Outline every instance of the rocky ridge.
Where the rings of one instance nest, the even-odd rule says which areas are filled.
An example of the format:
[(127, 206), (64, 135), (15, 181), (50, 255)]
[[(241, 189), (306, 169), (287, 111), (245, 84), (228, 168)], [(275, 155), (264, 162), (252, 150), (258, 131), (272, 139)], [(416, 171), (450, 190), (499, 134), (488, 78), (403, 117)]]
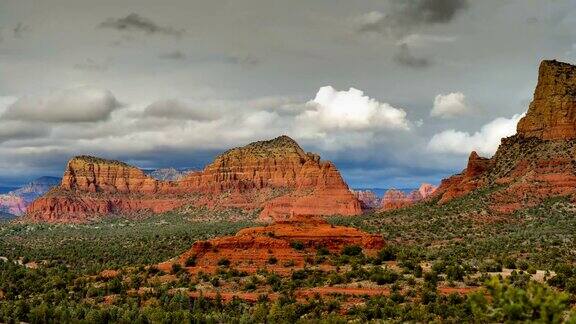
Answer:
[(69, 161), (60, 186), (52, 190), (31, 205), (26, 216), (27, 220), (59, 222), (81, 222), (91, 217), (112, 214), (121, 214), (145, 211), (164, 212), (186, 205), (206, 206), (216, 208), (237, 207), (247, 209), (264, 208), (260, 217), (264, 220), (286, 219), (294, 214), (317, 215), (328, 215), (332, 214), (353, 215), (361, 213), (360, 204), (350, 191), (333, 164), (329, 162), (321, 161), (318, 155), (304, 152), (296, 142), (287, 136), (281, 136), (273, 140), (257, 142), (223, 153), (201, 171), (190, 173), (176, 181), (161, 181), (148, 176), (141, 170), (122, 162), (86, 156), (79, 156)]
[(496, 211), (507, 213), (523, 208), (533, 206), (550, 197), (561, 196), (574, 196), (576, 192), (576, 66), (560, 62), (547, 60), (540, 64), (537, 84), (532, 102), (525, 117), (522, 118), (518, 124), (516, 135), (503, 139), (495, 155), (490, 159), (479, 157), (474, 151), (470, 155), (466, 169), (461, 173), (443, 180), (437, 191), (440, 204), (480, 188), (492, 188), (490, 195), (492, 203), (491, 208)]

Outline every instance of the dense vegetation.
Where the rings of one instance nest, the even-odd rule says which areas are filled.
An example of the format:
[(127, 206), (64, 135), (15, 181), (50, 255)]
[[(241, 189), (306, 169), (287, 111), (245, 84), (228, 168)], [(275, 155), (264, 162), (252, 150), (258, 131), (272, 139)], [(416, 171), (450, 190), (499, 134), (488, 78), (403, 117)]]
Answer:
[[(219, 236), (230, 235), (245, 227), (254, 226), (255, 214), (238, 211), (212, 211), (213, 221), (204, 221), (207, 209), (196, 209), (185, 212), (171, 212), (139, 220), (116, 218), (90, 224), (16, 224), (0, 223), (0, 255), (15, 260), (22, 258), (39, 262), (49, 262), (62, 264), (77, 271), (86, 271), (91, 274), (107, 269), (115, 269), (126, 266), (147, 265), (167, 260), (184, 252), (197, 240), (204, 240)], [(233, 221), (229, 218), (239, 213), (243, 214), (243, 221)]]
[(566, 197), (552, 198), (537, 206), (507, 215), (503, 215), (492, 212), (488, 207), (489, 201), (487, 189), (456, 199), (445, 205), (439, 205), (434, 201), (418, 204), (409, 208), (400, 209), (384, 213), (369, 214), (359, 217), (336, 217), (331, 219), (331, 223), (357, 227), (372, 233), (380, 233), (389, 241), (411, 250), (425, 260), (445, 259), (467, 261), (478, 264), (490, 259), (503, 263), (526, 263), (538, 269), (550, 269), (555, 265), (561, 263), (575, 264), (576, 260), (575, 244), (576, 210)]
[[(571, 322), (575, 322), (576, 278), (573, 229), (576, 225), (576, 211), (566, 199), (552, 199), (539, 206), (507, 216), (499, 216), (489, 212), (485, 193), (478, 192), (442, 206), (429, 202), (400, 210), (357, 217), (334, 217), (330, 222), (354, 226), (384, 235), (388, 243), (377, 255), (366, 255), (359, 246), (347, 246), (338, 253), (331, 253), (325, 248), (318, 248), (303, 270), (270, 257), (268, 264), (288, 269), (288, 276), (283, 276), (266, 269), (250, 274), (237, 270), (227, 259), (220, 260), (217, 273), (190, 273), (180, 265), (165, 272), (152, 265), (178, 255), (189, 248), (195, 240), (231, 234), (243, 227), (254, 226), (255, 214), (238, 215), (238, 211), (215, 212), (202, 209), (188, 209), (135, 221), (120, 218), (87, 225), (48, 225), (0, 224), (0, 322), (171, 323), (202, 322), (271, 323), (368, 321), (417, 322)], [(359, 290), (356, 295), (316, 290), (344, 288)], [(304, 248), (295, 241), (291, 248), (298, 250)], [(380, 291), (378, 295), (369, 295), (363, 291)], [(203, 294), (210, 291), (218, 292), (211, 296)]]

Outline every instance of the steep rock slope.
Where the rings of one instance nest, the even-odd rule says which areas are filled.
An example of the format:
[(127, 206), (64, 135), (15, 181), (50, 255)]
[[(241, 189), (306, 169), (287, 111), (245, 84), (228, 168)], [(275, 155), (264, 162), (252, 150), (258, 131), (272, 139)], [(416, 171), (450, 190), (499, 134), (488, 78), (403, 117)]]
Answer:
[(319, 156), (305, 152), (290, 137), (282, 136), (272, 140), (256, 142), (243, 147), (230, 150), (219, 156), (202, 171), (190, 173), (178, 181), (159, 181), (147, 175), (141, 170), (125, 163), (86, 156), (79, 156), (69, 161), (61, 185), (31, 205), (26, 218), (38, 221), (83, 221), (93, 216), (130, 213), (142, 211), (163, 212), (187, 205), (205, 206), (218, 208), (237, 207), (247, 209), (263, 208), (262, 219), (269, 220), (288, 217), (293, 214), (326, 215), (332, 214), (355, 215), (361, 213), (360, 204), (350, 191), (332, 163), (321, 161)]
[(463, 172), (442, 181), (437, 193), (440, 197), (439, 202), (442, 203), (466, 194), (479, 188), (494, 188), (491, 196), (493, 209), (505, 213), (537, 204), (548, 197), (576, 194), (576, 66), (555, 61), (542, 61), (539, 70), (538, 81), (533, 100), (526, 115), (518, 124), (516, 135), (503, 139), (496, 153), (491, 159), (481, 158), (474, 151), (470, 156), (467, 167)]

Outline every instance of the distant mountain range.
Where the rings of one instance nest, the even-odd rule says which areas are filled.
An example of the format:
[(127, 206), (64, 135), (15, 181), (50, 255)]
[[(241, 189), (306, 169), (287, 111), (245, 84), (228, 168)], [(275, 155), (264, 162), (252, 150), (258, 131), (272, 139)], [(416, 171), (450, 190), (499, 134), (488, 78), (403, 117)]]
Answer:
[(25, 212), (28, 205), (37, 198), (41, 196), (51, 189), (51, 188), (60, 184), (61, 178), (45, 176), (37, 179), (21, 187), (2, 194), (0, 194), (0, 218), (9, 218), (9, 216), (17, 216), (22, 214)]
[(0, 186), (0, 194), (5, 194), (11, 191), (19, 189), (19, 187), (11, 186)]
[(387, 191), (391, 189), (394, 189), (402, 192), (406, 194), (407, 194), (414, 191), (414, 190), (418, 190), (418, 187), (412, 188), (396, 188), (390, 187), (392, 188), (353, 188), (354, 191), (370, 191), (374, 193), (377, 197), (382, 198)]
[(187, 174), (196, 170), (195, 168), (175, 168), (169, 167), (171, 168), (148, 169), (142, 169), (143, 172), (153, 178), (163, 181), (177, 181), (183, 177)]

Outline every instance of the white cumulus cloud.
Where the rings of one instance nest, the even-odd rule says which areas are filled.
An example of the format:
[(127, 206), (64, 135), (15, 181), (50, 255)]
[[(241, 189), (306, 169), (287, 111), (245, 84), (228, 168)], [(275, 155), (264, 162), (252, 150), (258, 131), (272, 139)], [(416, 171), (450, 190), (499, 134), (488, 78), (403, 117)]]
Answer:
[(19, 99), (7, 108), (0, 118), (8, 120), (33, 121), (55, 123), (94, 122), (108, 119), (111, 113), (120, 106), (113, 94), (108, 90), (90, 87), (80, 87), (69, 89), (56, 92), (45, 95), (27, 96)]
[(440, 94), (435, 97), (433, 108), (431, 111), (431, 116), (434, 117), (447, 118), (451, 118), (468, 113), (471, 110), (468, 104), (467, 104), (465, 95), (461, 92), (454, 92), (444, 95)]
[(509, 118), (500, 117), (482, 126), (480, 130), (472, 134), (471, 133), (450, 129), (434, 135), (428, 143), (428, 148), (432, 151), (440, 153), (468, 154), (472, 151), (476, 151), (480, 154), (486, 156), (492, 156), (496, 151), (502, 138), (516, 134), (516, 126), (518, 122), (525, 114), (522, 114), (517, 114)]
[(381, 129), (409, 129), (409, 123), (406, 117), (406, 112), (402, 109), (394, 107), (387, 103), (381, 103), (374, 99), (364, 95), (363, 91), (351, 87), (348, 91), (338, 91), (331, 86), (324, 86), (319, 89), (314, 99), (310, 101), (306, 104), (307, 110), (297, 117), (298, 120), (306, 123), (311, 123), (325, 130), (364, 130), (380, 128)]

